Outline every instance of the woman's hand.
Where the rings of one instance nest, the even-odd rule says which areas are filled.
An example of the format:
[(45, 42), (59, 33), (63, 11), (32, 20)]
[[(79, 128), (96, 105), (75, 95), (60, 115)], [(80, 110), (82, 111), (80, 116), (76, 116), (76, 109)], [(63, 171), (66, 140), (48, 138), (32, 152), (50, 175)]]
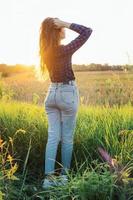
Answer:
[(55, 28), (59, 29), (63, 27), (64, 28), (65, 27), (66, 28), (70, 28), (68, 27), (72, 24), (71, 23), (65, 22), (61, 20), (58, 18), (53, 18), (53, 23), (55, 24)]
[(53, 18), (53, 23), (54, 21), (55, 28), (59, 29), (63, 27), (64, 27), (63, 21), (62, 21), (58, 18)]

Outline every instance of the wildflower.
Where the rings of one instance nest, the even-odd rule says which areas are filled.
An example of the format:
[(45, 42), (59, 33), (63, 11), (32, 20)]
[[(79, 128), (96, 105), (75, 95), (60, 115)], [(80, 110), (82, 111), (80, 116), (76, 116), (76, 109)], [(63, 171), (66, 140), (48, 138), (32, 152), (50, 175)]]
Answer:
[(0, 149), (2, 149), (6, 142), (3, 142), (3, 141), (0, 136)]
[(0, 147), (2, 145), (3, 141), (0, 137)]
[(17, 163), (15, 163), (14, 166), (12, 166), (10, 170), (8, 170), (6, 175), (8, 179), (14, 179), (15, 180), (16, 179), (14, 175), (13, 174), (17, 171), (18, 167)]
[(7, 162), (8, 160), (11, 164), (13, 160), (13, 159), (11, 155), (9, 154), (7, 157)]

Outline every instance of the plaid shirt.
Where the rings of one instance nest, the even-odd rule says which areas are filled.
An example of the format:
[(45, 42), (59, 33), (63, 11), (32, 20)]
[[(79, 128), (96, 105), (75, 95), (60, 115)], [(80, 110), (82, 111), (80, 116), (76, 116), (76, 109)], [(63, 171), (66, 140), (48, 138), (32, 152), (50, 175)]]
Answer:
[(92, 29), (79, 24), (73, 23), (72, 22), (69, 28), (70, 29), (80, 34), (76, 37), (76, 38), (66, 45), (60, 45), (55, 53), (55, 58), (53, 62), (51, 64), (51, 70), (49, 72), (51, 82), (62, 82), (70, 80), (75, 80), (75, 77), (72, 69), (72, 65), (71, 58), (74, 53), (87, 41), (90, 36), (92, 32)]

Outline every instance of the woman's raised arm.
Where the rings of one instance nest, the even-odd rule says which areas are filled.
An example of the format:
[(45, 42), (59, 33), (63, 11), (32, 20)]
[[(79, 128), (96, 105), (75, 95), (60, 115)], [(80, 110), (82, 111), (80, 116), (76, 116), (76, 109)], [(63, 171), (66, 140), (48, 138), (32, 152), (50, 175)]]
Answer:
[(76, 38), (66, 45), (63, 45), (60, 52), (58, 53), (63, 54), (72, 54), (76, 51), (87, 41), (90, 36), (92, 32), (92, 29), (89, 27), (87, 27), (83, 25), (75, 23), (70, 23), (62, 21), (57, 18), (55, 18), (55, 24), (57, 28), (59, 28), (63, 27), (68, 28), (78, 33), (79, 33), (79, 37), (78, 35)]

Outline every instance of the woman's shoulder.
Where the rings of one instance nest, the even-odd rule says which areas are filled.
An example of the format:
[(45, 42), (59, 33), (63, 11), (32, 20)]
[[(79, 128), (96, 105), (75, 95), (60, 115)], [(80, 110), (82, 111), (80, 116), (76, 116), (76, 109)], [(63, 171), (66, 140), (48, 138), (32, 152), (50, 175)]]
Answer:
[(62, 55), (62, 53), (64, 50), (65, 45), (63, 44), (59, 45), (55, 48), (55, 55), (58, 56)]

